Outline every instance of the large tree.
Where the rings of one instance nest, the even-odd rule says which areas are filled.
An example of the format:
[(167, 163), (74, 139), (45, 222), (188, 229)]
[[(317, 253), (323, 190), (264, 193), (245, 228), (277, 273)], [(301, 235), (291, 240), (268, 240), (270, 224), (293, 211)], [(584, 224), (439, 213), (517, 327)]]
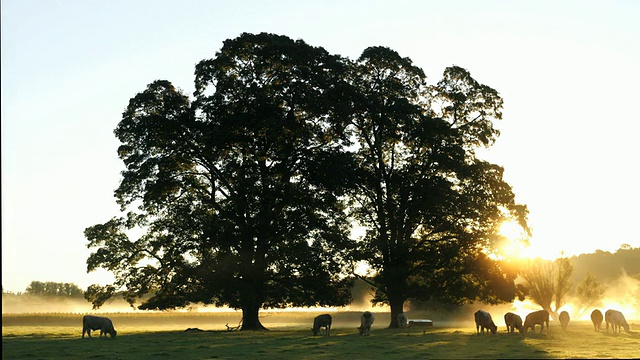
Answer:
[(391, 309), (390, 327), (397, 327), (396, 319), (407, 299), (427, 300), (434, 299), (455, 303), (478, 300), (490, 302), (511, 301), (516, 293), (515, 273), (488, 257), (497, 240), (497, 231), (502, 222), (510, 219), (518, 222), (526, 229), (527, 207), (515, 203), (512, 189), (503, 179), (503, 168), (477, 158), (475, 149), (481, 146), (490, 146), (499, 134), (492, 122), (501, 118), (502, 99), (495, 90), (474, 80), (465, 69), (454, 66), (446, 69), (442, 80), (435, 86), (427, 87), (424, 72), (390, 48), (373, 47), (365, 50), (357, 62), (353, 79), (359, 97), (355, 104), (356, 110), (350, 128), (358, 144), (354, 151), (359, 165), (357, 187), (352, 194), (354, 217), (367, 229), (363, 244), (363, 255), (368, 261), (374, 274), (369, 280), (377, 291), (374, 301), (389, 304)]
[[(172, 309), (198, 302), (242, 309), (242, 330), (264, 329), (259, 318), (259, 309), (273, 307), (342, 305), (349, 302), (352, 280), (344, 275), (351, 242), (348, 237), (350, 229), (341, 195), (347, 183), (341, 173), (348, 168), (348, 158), (341, 149), (349, 143), (343, 134), (348, 87), (344, 79), (348, 67), (346, 61), (319, 48), (283, 36), (247, 33), (225, 42), (215, 58), (201, 61), (196, 67), (196, 90), (193, 102), (167, 81), (156, 81), (132, 99), (114, 133), (120, 141), (119, 156), (126, 166), (121, 183), (114, 194), (127, 215), (87, 228), (85, 234), (93, 251), (87, 261), (89, 271), (102, 267), (115, 273), (115, 283), (107, 286), (92, 285), (85, 296), (97, 307), (120, 291), (132, 305), (148, 293), (152, 296), (141, 303), (139, 309)], [(132, 228), (143, 228), (144, 234), (138, 239), (129, 239)]]

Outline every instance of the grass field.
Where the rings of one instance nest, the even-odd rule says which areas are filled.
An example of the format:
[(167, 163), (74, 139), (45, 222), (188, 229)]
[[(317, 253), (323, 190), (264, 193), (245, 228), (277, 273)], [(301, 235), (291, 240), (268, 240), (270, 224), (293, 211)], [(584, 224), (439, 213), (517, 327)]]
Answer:
[[(81, 314), (2, 314), (2, 359), (237, 359), (245, 358), (268, 359), (344, 359), (481, 358), (640, 358), (640, 321), (630, 321), (632, 333), (613, 334), (603, 331), (596, 333), (589, 321), (572, 321), (565, 332), (557, 322), (552, 322), (549, 334), (530, 334), (526, 337), (506, 333), (504, 325), (498, 321), (499, 333), (494, 336), (478, 336), (472, 323), (448, 323), (444, 321), (434, 321), (434, 326), (423, 335), (422, 330), (408, 330), (386, 329), (388, 314), (378, 313), (370, 337), (360, 337), (357, 332), (359, 312), (333, 312), (334, 324), (330, 337), (312, 337), (310, 329), (312, 320), (316, 313), (305, 312), (265, 313), (261, 321), (271, 330), (263, 332), (226, 331), (225, 324), (236, 326), (240, 316), (236, 313), (115, 313), (105, 315), (113, 320), (118, 335), (115, 340), (101, 338), (81, 339)], [(205, 331), (185, 333), (185, 329), (196, 327)]]

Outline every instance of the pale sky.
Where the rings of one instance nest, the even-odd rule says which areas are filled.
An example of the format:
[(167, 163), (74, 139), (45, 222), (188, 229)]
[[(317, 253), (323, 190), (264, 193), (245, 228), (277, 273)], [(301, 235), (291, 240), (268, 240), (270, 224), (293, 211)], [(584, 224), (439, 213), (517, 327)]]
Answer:
[(194, 65), (203, 59), (213, 58), (225, 39), (234, 38), (244, 32), (269, 32), (291, 37), (355, 60), (368, 46), (386, 46), (411, 59), (426, 72), (430, 84), (438, 82), (446, 66), (457, 65), (466, 68), (476, 80), (496, 89), (504, 99), (503, 120), (498, 124), (503, 134), (485, 157), (505, 168), (505, 178), (513, 187), (518, 202), (529, 205), (532, 234), (530, 253), (548, 255), (590, 253), (597, 249), (616, 251), (622, 243), (640, 248), (639, 136), (640, 132), (640, 1), (537, 1), (430, 1), (316, 0), (269, 1), (49, 0), (2, 0), (2, 285), (5, 291), (23, 291), (31, 281), (70, 282), (84, 289), (94, 283), (105, 284), (109, 276), (104, 272), (86, 273), (87, 250), (83, 229), (119, 215), (113, 192), (119, 182), (123, 166), (116, 153), (119, 144), (113, 133), (130, 98), (156, 79), (166, 79), (190, 94), (194, 91)]

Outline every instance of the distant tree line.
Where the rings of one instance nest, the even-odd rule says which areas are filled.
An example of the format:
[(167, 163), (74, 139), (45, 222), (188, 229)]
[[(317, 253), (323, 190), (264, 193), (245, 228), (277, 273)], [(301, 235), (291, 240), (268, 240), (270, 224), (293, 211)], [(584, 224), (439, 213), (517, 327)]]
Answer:
[(598, 250), (593, 253), (583, 254), (571, 257), (571, 261), (574, 266), (574, 271), (571, 280), (575, 282), (585, 278), (589, 272), (599, 280), (606, 283), (618, 279), (622, 274), (626, 274), (632, 277), (640, 275), (640, 248), (633, 248), (628, 245), (623, 245), (615, 252), (610, 252)]
[(32, 281), (26, 288), (24, 292), (13, 293), (11, 292), (5, 292), (3, 286), (3, 294), (32, 296), (51, 297), (76, 298), (84, 298), (84, 291), (75, 284), (71, 283), (50, 282)]

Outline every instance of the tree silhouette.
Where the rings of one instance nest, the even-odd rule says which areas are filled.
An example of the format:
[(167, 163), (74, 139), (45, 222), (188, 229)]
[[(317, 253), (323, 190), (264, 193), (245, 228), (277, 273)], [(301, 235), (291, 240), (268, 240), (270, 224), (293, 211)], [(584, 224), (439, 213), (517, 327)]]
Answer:
[(589, 272), (582, 282), (579, 283), (576, 289), (577, 306), (576, 313), (576, 318), (580, 317), (589, 309), (599, 302), (606, 291), (607, 288), (595, 277)]
[[(196, 91), (193, 103), (168, 81), (156, 81), (131, 100), (115, 132), (121, 143), (118, 154), (127, 166), (115, 195), (124, 209), (137, 204), (139, 211), (86, 229), (85, 233), (91, 248), (97, 248), (87, 261), (89, 271), (101, 266), (116, 273), (116, 283), (109, 287), (91, 286), (88, 297), (97, 306), (123, 288), (126, 301), (133, 303), (149, 292), (154, 295), (140, 305), (139, 309), (167, 309), (186, 306), (194, 301), (242, 309), (242, 330), (264, 329), (259, 319), (259, 309), (267, 307), (344, 305), (349, 302), (352, 279), (344, 276), (351, 243), (348, 237), (349, 226), (340, 194), (344, 185), (341, 174), (346, 159), (339, 149), (348, 141), (342, 133), (343, 77), (347, 67), (342, 59), (303, 42), (271, 34), (245, 34), (226, 41), (214, 59), (203, 60), (196, 67)], [(139, 240), (130, 240), (125, 231), (135, 227), (147, 229)]]
[[(127, 167), (115, 195), (125, 215), (85, 229), (91, 253), (87, 261), (88, 272), (101, 267), (115, 273), (115, 283), (105, 286), (91, 285), (84, 296), (97, 307), (119, 293), (131, 304), (141, 301), (140, 309), (171, 309), (199, 302), (243, 309), (243, 330), (263, 329), (258, 316), (260, 309), (293, 306), (344, 305), (350, 301), (351, 276), (347, 268), (357, 260), (367, 261), (375, 274), (366, 280), (376, 288), (375, 301), (391, 305), (391, 327), (407, 299), (425, 300), (436, 299), (458, 304), (468, 301), (509, 302), (515, 296), (515, 271), (490, 257), (498, 238), (498, 229), (503, 221), (517, 221), (526, 229), (527, 207), (515, 203), (511, 187), (503, 180), (503, 168), (477, 158), (475, 149), (492, 145), (499, 133), (492, 123), (501, 118), (502, 99), (495, 90), (474, 80), (466, 69), (455, 66), (446, 69), (440, 82), (427, 87), (423, 71), (387, 47), (371, 47), (355, 62), (280, 35), (246, 33), (226, 41), (214, 58), (201, 61), (195, 68), (195, 94), (192, 100), (166, 80), (157, 80), (131, 99), (114, 133), (121, 143), (117, 153)], [(351, 218), (367, 229), (361, 243), (348, 238)], [(143, 229), (142, 237), (130, 239), (131, 229)]]
[(551, 314), (555, 318), (557, 318), (559, 309), (564, 305), (566, 296), (571, 289), (572, 283), (570, 279), (573, 271), (573, 266), (571, 262), (568, 258), (559, 258), (553, 261), (538, 259), (530, 261), (528, 265), (524, 267), (520, 274), (523, 278), (525, 287), (529, 298)]
[(501, 118), (502, 99), (494, 89), (476, 82), (465, 69), (456, 66), (445, 69), (443, 78), (436, 86), (427, 87), (423, 71), (391, 49), (373, 46), (363, 52), (356, 65), (355, 83), (359, 97), (354, 105), (357, 111), (350, 125), (358, 145), (355, 154), (359, 165), (357, 187), (352, 194), (354, 216), (367, 230), (362, 254), (376, 273), (370, 281), (377, 291), (374, 301), (389, 304), (391, 309), (390, 327), (398, 327), (396, 319), (407, 299), (428, 300), (432, 298), (455, 303), (478, 300), (491, 302), (510, 301), (515, 296), (514, 273), (486, 255), (494, 247), (498, 228), (502, 222), (512, 218), (526, 228), (526, 207), (516, 204), (511, 187), (502, 179), (503, 171), (499, 166), (477, 159), (475, 148), (492, 144), (498, 133), (491, 122)]

